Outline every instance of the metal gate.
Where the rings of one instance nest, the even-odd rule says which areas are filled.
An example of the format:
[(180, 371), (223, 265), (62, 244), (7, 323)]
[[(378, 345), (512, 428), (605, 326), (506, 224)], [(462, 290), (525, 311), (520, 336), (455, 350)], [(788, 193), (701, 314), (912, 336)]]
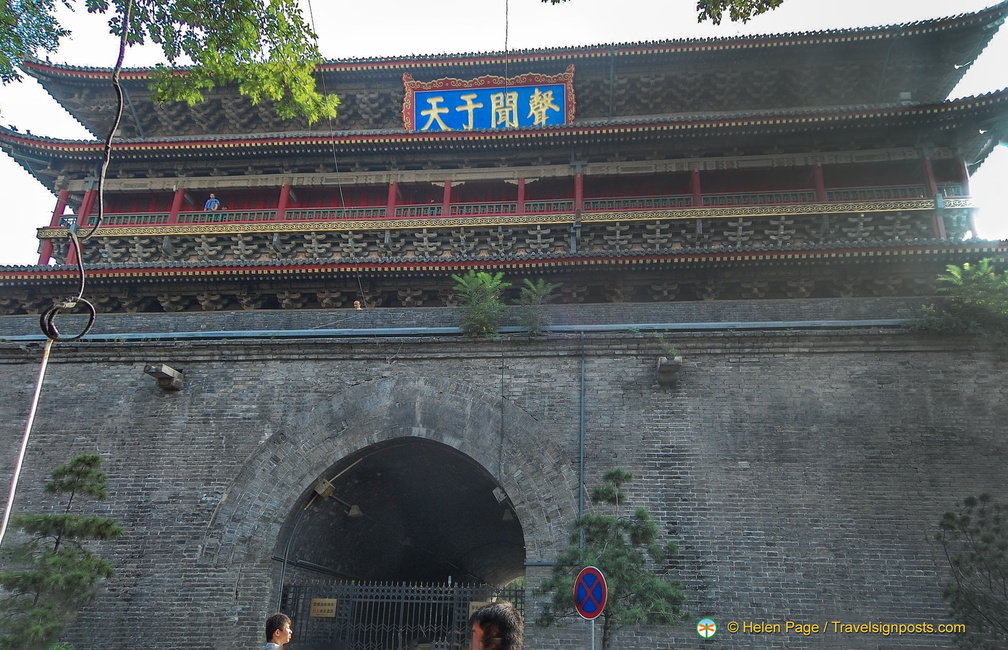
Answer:
[(496, 599), (511, 601), (520, 611), (524, 611), (524, 587), (463, 586), (381, 583), (357, 583), (325, 582), (284, 587), (282, 610), (293, 618), (295, 633), (290, 648), (297, 650), (459, 650), (467, 647), (470, 605)]

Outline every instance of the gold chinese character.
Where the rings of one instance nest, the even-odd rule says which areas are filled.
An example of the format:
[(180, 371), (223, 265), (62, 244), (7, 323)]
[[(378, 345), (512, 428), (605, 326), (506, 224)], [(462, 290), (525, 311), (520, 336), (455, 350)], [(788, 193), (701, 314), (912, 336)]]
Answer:
[(492, 118), (491, 128), (495, 128), (499, 126), (508, 127), (518, 127), (518, 114), (517, 112), (518, 96), (517, 92), (509, 92), (507, 93), (496, 93), (491, 95), (493, 113)]
[(482, 103), (474, 103), (473, 100), (477, 97), (476, 93), (467, 94), (461, 95), (460, 98), (466, 102), (462, 105), (455, 108), (456, 111), (460, 112), (464, 111), (468, 113), (468, 122), (463, 126), (464, 130), (472, 130), (474, 127), (474, 110), (484, 107)]
[(448, 108), (439, 106), (440, 102), (444, 101), (444, 98), (440, 96), (428, 97), (427, 101), (431, 109), (420, 111), (420, 115), (428, 117), (428, 122), (419, 130), (424, 131), (428, 131), (432, 124), (436, 122), (442, 131), (448, 131), (452, 130), (441, 120), (441, 115), (449, 112)]
[(547, 113), (549, 110), (560, 111), (559, 107), (553, 103), (553, 91), (549, 90), (544, 93), (537, 88), (529, 99), (530, 110), (527, 117), (534, 117), (533, 126), (540, 126), (545, 125), (547, 120)]

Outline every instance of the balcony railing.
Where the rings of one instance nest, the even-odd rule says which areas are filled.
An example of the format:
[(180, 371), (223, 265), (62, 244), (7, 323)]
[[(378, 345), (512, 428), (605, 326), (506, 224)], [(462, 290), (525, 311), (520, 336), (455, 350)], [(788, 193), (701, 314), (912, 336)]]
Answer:
[(826, 191), (827, 201), (847, 202), (852, 201), (880, 201), (922, 198), (928, 197), (925, 185), (905, 185), (905, 186), (872, 187), (832, 189)]
[(195, 212), (179, 213), (178, 223), (189, 224), (222, 223), (248, 223), (276, 221), (277, 210), (249, 210), (239, 211), (225, 210), (223, 211)]
[[(701, 206), (695, 206), (692, 195), (675, 195), (590, 198), (584, 200), (582, 205), (584, 212), (612, 212), (685, 209), (697, 207), (747, 207), (763, 205), (806, 204), (817, 202), (815, 190), (719, 193), (703, 195)], [(448, 216), (499, 216), (503, 215), (572, 213), (575, 206), (574, 199), (525, 200), (523, 212), (519, 213), (519, 203), (511, 201), (454, 203), (449, 205)], [(878, 187), (836, 188), (826, 190), (826, 202), (864, 202), (921, 199), (930, 198), (922, 184)], [(389, 218), (386, 206), (326, 207), (285, 210), (283, 221), (381, 220)], [(181, 212), (176, 221), (180, 224), (251, 223), (274, 222), (278, 220), (277, 210), (233, 210)], [(121, 227), (171, 224), (171, 216), (166, 212), (107, 214), (103, 217), (103, 227)], [(444, 216), (444, 205), (440, 203), (395, 206), (393, 218), (439, 218)], [(944, 184), (937, 187), (944, 197), (967, 197), (965, 188), (958, 184)], [(75, 215), (65, 215), (60, 224), (68, 228)], [(93, 215), (88, 219), (93, 223)]]
[(468, 203), (454, 204), (450, 205), (450, 214), (454, 216), (485, 215), (517, 214), (517, 210), (518, 206), (517, 202), (491, 202), (489, 203)]
[(689, 195), (670, 195), (668, 196), (631, 197), (584, 199), (582, 208), (586, 211), (610, 211), (687, 208), (693, 206), (693, 197)]
[(528, 201), (525, 203), (526, 213), (536, 214), (543, 213), (570, 212), (574, 210), (574, 200), (546, 200), (544, 201)]
[[(102, 226), (121, 226), (144, 225), (159, 225), (168, 223), (170, 219), (170, 214), (166, 213), (146, 213), (144, 214), (109, 214), (103, 215)], [(88, 221), (93, 223), (94, 215)]]
[(288, 221), (315, 221), (368, 219), (385, 218), (387, 209), (383, 207), (353, 208), (319, 209), (309, 209), (287, 210), (283, 218)]
[(395, 209), (395, 217), (417, 218), (434, 217), (442, 216), (442, 204), (428, 204), (426, 205), (411, 205), (397, 206)]
[(803, 203), (814, 203), (816, 199), (815, 191), (797, 190), (799, 191), (792, 191), (756, 192), (746, 193), (727, 193), (707, 194), (702, 197), (702, 206), (707, 207), (744, 206)]

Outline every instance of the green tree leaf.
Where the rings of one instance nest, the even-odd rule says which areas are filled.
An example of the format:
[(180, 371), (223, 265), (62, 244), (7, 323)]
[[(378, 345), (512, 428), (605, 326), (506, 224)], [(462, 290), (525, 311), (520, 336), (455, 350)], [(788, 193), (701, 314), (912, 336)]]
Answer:
[[(86, 0), (87, 12), (107, 14), (111, 34), (122, 35), (126, 15), (130, 15), (126, 42), (131, 45), (151, 43), (159, 45), (170, 65), (158, 65), (152, 75), (152, 92), (156, 101), (197, 103), (204, 100), (207, 92), (219, 87), (234, 86), (254, 104), (270, 100), (282, 118), (303, 116), (311, 123), (323, 118), (335, 117), (340, 100), (334, 95), (323, 95), (316, 87), (315, 67), (323, 60), (317, 46), (317, 36), (306, 23), (297, 0), (229, 0), (212, 4), (202, 0)], [(54, 0), (10, 0), (0, 9), (0, 79), (5, 83), (21, 78), (16, 69), (25, 58), (56, 50), (61, 37), (71, 34), (54, 18)], [(67, 7), (74, 7), (69, 0), (62, 0)]]
[(460, 301), (461, 315), (461, 328), (466, 336), (489, 338), (497, 336), (505, 309), (502, 298), (503, 290), (512, 285), (503, 281), (503, 273), (495, 273), (470, 271), (464, 275), (452, 275), (452, 279), (456, 282), (454, 289)]
[(13, 525), (27, 535), (25, 542), (4, 551), (4, 570), (0, 572), (0, 619), (4, 624), (0, 640), (0, 650), (37, 650), (60, 647), (56, 642), (64, 626), (94, 595), (100, 581), (114, 576), (113, 564), (87, 549), (86, 542), (93, 540), (112, 540), (122, 535), (122, 528), (113, 520), (97, 516), (69, 513), (76, 496), (102, 500), (106, 495), (106, 475), (100, 471), (101, 457), (94, 455), (82, 455), (75, 458), (68, 465), (55, 469), (45, 487), (47, 493), (65, 497), (64, 511), (59, 514), (22, 514), (12, 520)]
[(575, 613), (573, 591), (575, 575), (585, 566), (596, 566), (605, 575), (608, 591), (607, 604), (602, 614), (603, 623), (602, 648), (608, 650), (612, 633), (623, 625), (650, 624), (672, 625), (683, 619), (684, 592), (681, 585), (668, 577), (665, 568), (678, 551), (674, 543), (659, 544), (657, 528), (646, 509), (638, 507), (630, 517), (620, 517), (619, 508), (627, 500), (621, 486), (633, 479), (630, 472), (617, 468), (606, 472), (602, 484), (591, 491), (592, 503), (613, 505), (614, 514), (587, 514), (575, 520), (569, 540), (569, 546), (558, 557), (549, 578), (535, 592), (550, 597), (537, 620), (540, 624), (550, 625)]
[(965, 624), (966, 630), (958, 639), (960, 646), (968, 648), (1004, 648), (1008, 642), (1008, 506), (996, 502), (987, 494), (976, 497), (966, 497), (957, 511), (946, 512), (940, 521), (936, 540), (941, 544), (949, 564), (951, 577), (943, 593), (954, 619)]

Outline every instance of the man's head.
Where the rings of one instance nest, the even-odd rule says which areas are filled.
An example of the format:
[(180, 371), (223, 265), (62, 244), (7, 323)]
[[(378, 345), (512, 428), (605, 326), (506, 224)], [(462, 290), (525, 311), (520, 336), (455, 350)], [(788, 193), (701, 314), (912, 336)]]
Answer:
[(472, 632), (472, 650), (522, 650), (524, 627), (521, 615), (512, 603), (502, 601), (489, 604), (478, 609), (470, 618), (469, 622)]
[(286, 614), (278, 613), (271, 616), (267, 619), (265, 627), (266, 641), (275, 643), (279, 645), (284, 645), (290, 642), (292, 635), (291, 620)]

